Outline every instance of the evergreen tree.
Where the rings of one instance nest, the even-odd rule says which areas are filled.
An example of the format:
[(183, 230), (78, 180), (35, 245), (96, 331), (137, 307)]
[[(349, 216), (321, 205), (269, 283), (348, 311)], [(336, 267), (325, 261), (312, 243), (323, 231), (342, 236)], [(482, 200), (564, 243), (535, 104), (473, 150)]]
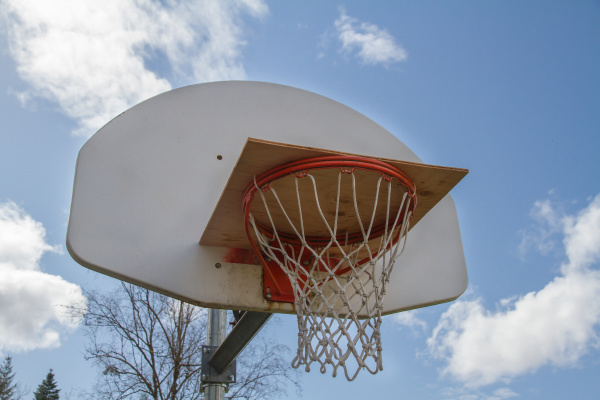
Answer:
[(59, 390), (57, 387), (52, 368), (50, 370), (43, 382), (39, 385), (34, 395), (34, 400), (59, 400)]
[(17, 385), (13, 382), (14, 374), (12, 371), (12, 359), (10, 356), (6, 356), (4, 362), (0, 367), (0, 400), (14, 400), (17, 395)]

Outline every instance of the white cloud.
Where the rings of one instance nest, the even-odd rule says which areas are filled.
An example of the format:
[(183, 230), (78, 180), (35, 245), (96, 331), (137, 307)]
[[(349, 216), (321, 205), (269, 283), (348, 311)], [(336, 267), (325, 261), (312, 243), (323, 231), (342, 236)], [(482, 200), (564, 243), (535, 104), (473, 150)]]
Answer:
[(411, 310), (409, 311), (401, 312), (393, 315), (393, 320), (398, 324), (410, 328), (413, 332), (418, 329), (424, 331), (427, 329), (427, 325), (425, 321), (417, 317), (417, 315), (420, 310)]
[(474, 390), (470, 388), (444, 388), (442, 395), (441, 397), (456, 400), (502, 400), (519, 397), (519, 394), (507, 387), (498, 388), (491, 393), (487, 393), (480, 390)]
[(556, 223), (562, 226), (564, 248), (567, 259), (561, 266), (562, 273), (537, 292), (532, 292), (515, 299), (505, 299), (499, 303), (500, 311), (490, 311), (484, 308), (481, 300), (456, 302), (443, 314), (428, 343), (431, 354), (448, 362), (443, 372), (473, 387), (494, 383), (532, 372), (545, 365), (568, 367), (575, 366), (581, 357), (599, 344), (597, 329), (600, 319), (600, 272), (597, 268), (600, 258), (600, 194), (588, 206), (575, 216), (557, 215), (548, 202), (544, 207), (547, 215), (552, 215)]
[(364, 63), (370, 65), (382, 64), (387, 65), (397, 62), (401, 62), (407, 60), (407, 51), (401, 46), (396, 43), (394, 37), (385, 30), (380, 28), (376, 25), (364, 22), (360, 22), (356, 19), (347, 15), (344, 10), (340, 10), (340, 17), (334, 22), (338, 38), (342, 45), (342, 51), (348, 53), (356, 52), (356, 56)]
[(156, 0), (79, 0), (74, 2), (69, 0), (6, 0), (0, 3), (0, 12), (6, 22), (11, 53), (16, 62), (19, 75), (31, 88), (20, 96), (25, 102), (34, 97), (41, 97), (58, 103), (64, 113), (79, 123), (76, 134), (89, 135), (111, 119), (136, 103), (170, 89), (173, 85), (149, 66), (154, 59), (166, 58), (175, 79), (183, 84), (232, 79), (244, 79), (245, 73), (240, 58), (244, 41), (241, 21), (243, 14), (258, 18), (267, 14), (267, 6), (260, 0), (205, 0), (160, 2)]
[(600, 195), (591, 201), (590, 206), (585, 209), (576, 216), (569, 216), (565, 218), (565, 239), (564, 241), (568, 263), (563, 265), (563, 273), (569, 273), (575, 271), (585, 271), (591, 266), (600, 262)]
[(496, 400), (507, 399), (512, 398), (520, 396), (509, 388), (500, 388), (496, 390), (493, 393), (492, 397), (489, 397), (489, 400)]
[(60, 248), (51, 246), (45, 242), (45, 230), (41, 223), (34, 220), (13, 202), (0, 203), (0, 351), (25, 351), (37, 348), (55, 347), (59, 345), (61, 334), (77, 327), (78, 323), (66, 315), (64, 306), (79, 304), (86, 301), (79, 286), (68, 282), (59, 277), (41, 272), (39, 262), (44, 253), (49, 251), (60, 252)]
[(544, 200), (542, 201), (536, 201), (529, 215), (535, 220), (535, 225), (529, 227), (521, 232), (521, 242), (519, 248), (519, 253), (523, 256), (531, 247), (543, 254), (547, 255), (556, 250), (559, 238), (563, 234), (564, 224), (561, 212), (556, 207), (550, 200)]

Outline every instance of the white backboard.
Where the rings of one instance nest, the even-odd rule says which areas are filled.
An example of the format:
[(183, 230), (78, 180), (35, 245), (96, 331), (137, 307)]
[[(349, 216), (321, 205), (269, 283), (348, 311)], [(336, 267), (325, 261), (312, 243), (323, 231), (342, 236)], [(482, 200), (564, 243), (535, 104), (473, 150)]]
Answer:
[[(293, 304), (270, 302), (263, 298), (262, 267), (258, 265), (230, 263), (223, 260), (229, 248), (198, 245), (203, 233), (248, 138), (419, 163), (420, 159), (396, 137), (366, 117), (341, 104), (316, 94), (285, 86), (256, 82), (220, 82), (185, 87), (156, 96), (126, 111), (98, 131), (82, 148), (78, 158), (66, 245), (72, 257), (84, 267), (202, 306), (219, 308), (293, 313)], [(456, 209), (452, 198), (448, 194), (411, 230), (407, 246), (392, 275), (384, 305), (385, 314), (453, 300), (463, 293), (467, 285), (467, 274)]]

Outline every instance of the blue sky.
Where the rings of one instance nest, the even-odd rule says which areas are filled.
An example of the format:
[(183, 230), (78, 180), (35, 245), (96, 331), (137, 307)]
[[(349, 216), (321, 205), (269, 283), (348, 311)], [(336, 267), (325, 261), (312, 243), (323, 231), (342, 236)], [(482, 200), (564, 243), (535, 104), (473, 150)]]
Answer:
[[(304, 398), (316, 398), (489, 399), (597, 399), (600, 395), (599, 373), (600, 271), (600, 160), (600, 4), (596, 1), (498, 1), (264, 2), (257, 0), (240, 2), (121, 0), (66, 2), (4, 0), (0, 2), (0, 231), (0, 355), (12, 354), (18, 380), (33, 391), (51, 367), (64, 394), (92, 384), (96, 373), (82, 355), (85, 341), (75, 323), (65, 318), (57, 305), (81, 300), (81, 288), (105, 290), (116, 283), (72, 262), (64, 246), (75, 161), (79, 148), (105, 122), (144, 99), (173, 88), (206, 81), (242, 79), (280, 83), (313, 91), (348, 105), (393, 133), (427, 163), (468, 168), (471, 172), (452, 193), (458, 209), (469, 276), (469, 290), (457, 301), (383, 319), (384, 371), (374, 376), (365, 373), (352, 383), (313, 371), (303, 377)], [(295, 318), (282, 315), (278, 325), (267, 328), (265, 335), (274, 333), (293, 349)]]

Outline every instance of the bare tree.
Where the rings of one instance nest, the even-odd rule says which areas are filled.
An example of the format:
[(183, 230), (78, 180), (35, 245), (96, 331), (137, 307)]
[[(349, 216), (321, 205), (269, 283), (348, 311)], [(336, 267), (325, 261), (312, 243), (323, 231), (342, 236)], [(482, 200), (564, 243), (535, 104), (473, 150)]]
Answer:
[(237, 384), (232, 386), (225, 398), (232, 399), (242, 399), (247, 400), (277, 398), (283, 398), (286, 394), (286, 383), (293, 383), (299, 392), (300, 388), (298, 378), (299, 371), (291, 369), (290, 361), (281, 356), (290, 350), (285, 346), (277, 343), (273, 340), (267, 341), (263, 340), (253, 345), (248, 346), (237, 362), (238, 379)]
[[(91, 397), (114, 400), (127, 399), (186, 400), (202, 399), (200, 377), (202, 346), (205, 342), (207, 310), (128, 284), (123, 285), (110, 293), (86, 292), (88, 303), (72, 309), (73, 317), (81, 319), (89, 342), (85, 349), (86, 359), (93, 360), (101, 373), (93, 393), (87, 393)], [(287, 384), (291, 384), (299, 391), (299, 376), (283, 358), (288, 350), (285, 346), (264, 342), (248, 346), (238, 360), (237, 384), (232, 385), (227, 397), (233, 399), (269, 399), (285, 395)]]

